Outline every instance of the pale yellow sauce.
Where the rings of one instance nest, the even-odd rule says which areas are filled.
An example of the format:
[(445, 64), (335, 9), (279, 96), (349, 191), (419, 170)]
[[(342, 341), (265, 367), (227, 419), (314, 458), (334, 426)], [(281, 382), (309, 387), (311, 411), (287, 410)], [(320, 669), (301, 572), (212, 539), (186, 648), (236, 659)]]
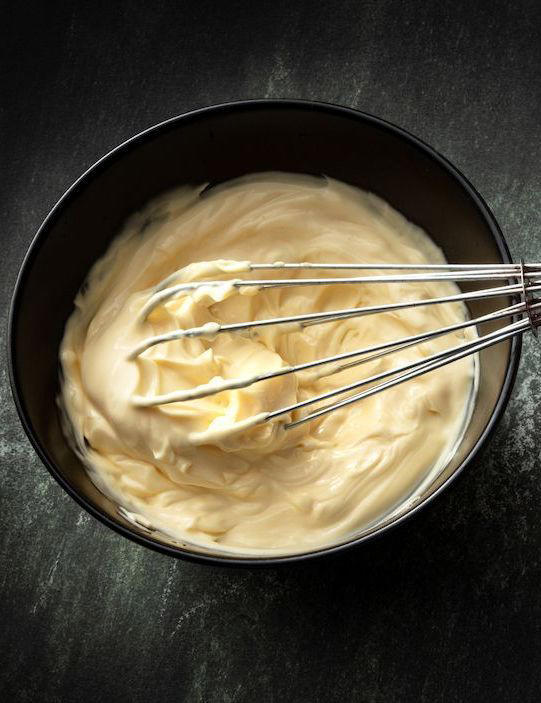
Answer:
[[(133, 217), (93, 270), (68, 322), (60, 353), (63, 375), (61, 404), (66, 412), (77, 449), (101, 489), (153, 527), (180, 540), (228, 551), (248, 554), (301, 552), (338, 541), (379, 519), (411, 495), (431, 470), (441, 463), (459, 436), (472, 386), (474, 362), (468, 358), (288, 431), (282, 427), (292, 414), (262, 423), (266, 413), (455, 345), (475, 332), (457, 332), (325, 378), (318, 369), (246, 385), (243, 378), (462, 321), (466, 310), (458, 303), (404, 310), (310, 326), (265, 327), (252, 334), (218, 333), (220, 324), (441, 296), (457, 292), (454, 284), (442, 282), (319, 286), (256, 290), (255, 286), (237, 290), (230, 283), (237, 279), (358, 276), (359, 272), (273, 270), (249, 272), (248, 262), (423, 263), (444, 261), (441, 252), (424, 233), (377, 197), (335, 181), (280, 174), (260, 174), (200, 194), (201, 188), (183, 188), (162, 197)], [(155, 306), (143, 320), (152, 287), (178, 271), (168, 285), (202, 280), (226, 282), (182, 293)], [(148, 337), (203, 326), (199, 337), (164, 342), (141, 351)], [(154, 400), (180, 393), (177, 402), (153, 405)], [(209, 397), (192, 397), (210, 386), (222, 390)]]

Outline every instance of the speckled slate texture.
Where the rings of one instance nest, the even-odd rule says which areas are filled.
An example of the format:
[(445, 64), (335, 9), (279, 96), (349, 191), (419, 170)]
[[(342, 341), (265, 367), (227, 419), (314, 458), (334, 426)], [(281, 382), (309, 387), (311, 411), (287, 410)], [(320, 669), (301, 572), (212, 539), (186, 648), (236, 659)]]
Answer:
[[(7, 701), (74, 701), (401, 702), (538, 701), (541, 697), (541, 348), (527, 339), (514, 397), (489, 447), (446, 493), (407, 525), (373, 544), (338, 558), (294, 567), (254, 571), (219, 569), (175, 561), (128, 542), (82, 512), (44, 470), (23, 433), (12, 402), (4, 357), (1, 367), (0, 699)], [(372, 112), (407, 128), (437, 148), (467, 174), (493, 208), (516, 257), (541, 258), (541, 4), (536, 0), (512, 2), (420, 1), (318, 2), (119, 2), (6, 4), (3, 15), (1, 183), (1, 335), (5, 338), (7, 306), (19, 264), (36, 228), (65, 188), (100, 155), (147, 126), (194, 107), (246, 97), (302, 97), (337, 102)]]

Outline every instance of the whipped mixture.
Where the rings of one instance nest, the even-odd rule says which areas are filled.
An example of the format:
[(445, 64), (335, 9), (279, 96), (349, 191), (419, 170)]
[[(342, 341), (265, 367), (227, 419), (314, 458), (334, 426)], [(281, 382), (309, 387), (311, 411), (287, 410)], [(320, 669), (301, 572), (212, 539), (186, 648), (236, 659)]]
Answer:
[[(444, 257), (428, 236), (378, 197), (333, 180), (271, 173), (240, 179), (209, 190), (185, 187), (159, 198), (133, 217), (91, 271), (66, 327), (60, 355), (63, 375), (60, 403), (68, 419), (70, 437), (99, 488), (150, 526), (180, 541), (244, 554), (301, 552), (339, 541), (381, 519), (409, 496), (446, 457), (461, 432), (472, 387), (474, 364), (470, 357), (292, 429), (283, 426), (318, 406), (263, 422), (256, 422), (269, 412), (456, 345), (475, 332), (459, 331), (325, 377), (318, 373), (330, 367), (286, 375), (242, 387), (239, 379), (463, 321), (466, 309), (459, 303), (423, 307), (306, 326), (270, 326), (240, 333), (217, 333), (218, 326), (238, 322), (443, 296), (457, 292), (455, 284), (444, 282), (314, 286), (266, 289), (234, 287), (233, 280), (363, 275), (352, 271), (249, 270), (249, 262), (442, 263)], [(221, 281), (225, 283), (184, 290), (149, 309), (147, 304), (155, 286), (171, 275), (169, 286), (200, 281)], [(144, 349), (147, 338), (190, 328), (203, 328), (200, 336), (171, 340)], [(222, 388), (216, 395), (196, 397), (210, 385)]]

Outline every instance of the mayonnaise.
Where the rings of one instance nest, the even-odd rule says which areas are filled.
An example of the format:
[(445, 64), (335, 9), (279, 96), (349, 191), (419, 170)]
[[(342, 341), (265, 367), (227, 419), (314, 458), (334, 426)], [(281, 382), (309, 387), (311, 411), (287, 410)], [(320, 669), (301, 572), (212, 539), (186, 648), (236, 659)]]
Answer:
[[(292, 429), (284, 429), (284, 423), (303, 415), (290, 413), (265, 422), (268, 413), (457, 344), (472, 332), (456, 332), (328, 376), (326, 367), (249, 383), (260, 374), (462, 321), (466, 311), (459, 303), (424, 307), (307, 326), (297, 324), (263, 327), (239, 333), (220, 331), (224, 324), (441, 296), (457, 292), (454, 284), (444, 282), (314, 286), (281, 288), (237, 287), (237, 280), (358, 275), (350, 271), (284, 270), (281, 262), (388, 263), (444, 262), (441, 252), (424, 233), (379, 198), (336, 181), (269, 173), (234, 181), (201, 194), (202, 188), (183, 188), (159, 198), (129, 220), (124, 229), (90, 273), (66, 327), (60, 355), (63, 377), (60, 399), (76, 448), (100, 489), (153, 528), (179, 540), (227, 552), (253, 554), (301, 552), (338, 542), (379, 520), (412, 494), (432, 469), (441, 466), (460, 433), (471, 392), (474, 366), (471, 358), (463, 360)], [(200, 330), (192, 336), (148, 345), (148, 339), (180, 330)], [(149, 299), (156, 290), (179, 286), (175, 296)], [(277, 263), (272, 270), (250, 271), (250, 263)], [(210, 285), (193, 287), (200, 280)]]

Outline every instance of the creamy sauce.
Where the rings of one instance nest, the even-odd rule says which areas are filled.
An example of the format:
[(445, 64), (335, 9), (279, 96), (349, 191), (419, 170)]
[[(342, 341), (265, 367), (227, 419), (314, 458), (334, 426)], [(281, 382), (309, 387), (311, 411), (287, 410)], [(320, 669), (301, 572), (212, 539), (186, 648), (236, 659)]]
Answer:
[[(435, 297), (457, 292), (454, 284), (443, 282), (390, 283), (274, 288), (236, 286), (236, 281), (360, 275), (347, 270), (285, 269), (282, 262), (335, 263), (441, 263), (444, 257), (426, 234), (377, 197), (338, 182), (278, 174), (260, 174), (200, 194), (203, 188), (183, 188), (161, 197), (133, 217), (92, 271), (68, 322), (61, 348), (62, 382), (61, 400), (77, 450), (98, 486), (144, 523), (177, 539), (228, 552), (252, 554), (301, 552), (340, 541), (387, 514), (412, 495), (429, 472), (443, 461), (459, 435), (471, 391), (474, 365), (468, 358), (290, 430), (283, 423), (302, 416), (302, 411), (265, 421), (268, 413), (458, 344), (474, 332), (456, 332), (330, 375), (322, 367), (248, 384), (261, 374), (459, 322), (466, 310), (458, 303), (403, 310), (306, 326), (298, 324), (262, 327), (237, 333), (220, 331), (225, 324)], [(250, 263), (276, 263), (272, 270), (250, 270)], [(170, 339), (180, 330), (191, 330), (191, 336)], [(148, 340), (158, 335), (168, 340), (149, 346)], [(210, 285), (193, 287), (200, 280)]]

